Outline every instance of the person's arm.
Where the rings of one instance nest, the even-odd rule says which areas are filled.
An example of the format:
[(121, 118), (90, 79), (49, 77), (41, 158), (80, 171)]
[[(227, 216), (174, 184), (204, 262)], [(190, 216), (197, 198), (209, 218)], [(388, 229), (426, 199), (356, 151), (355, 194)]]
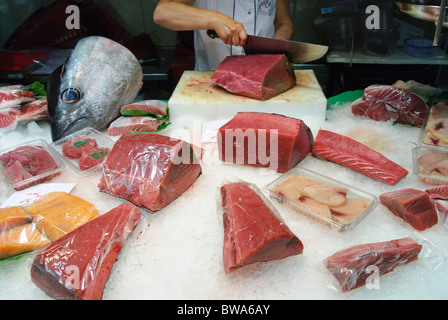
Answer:
[(274, 22), (275, 26), (275, 31), (274, 38), (286, 40), (291, 40), (293, 33), (293, 22), (290, 15), (289, 6), (289, 0), (276, 0), (276, 14)]
[(193, 0), (160, 0), (154, 12), (153, 18), (155, 22), (163, 27), (176, 31), (197, 30), (215, 30), (219, 37), (224, 43), (232, 45), (245, 45), (247, 38), (247, 33), (242, 24), (227, 16), (217, 11), (203, 9), (192, 7)]

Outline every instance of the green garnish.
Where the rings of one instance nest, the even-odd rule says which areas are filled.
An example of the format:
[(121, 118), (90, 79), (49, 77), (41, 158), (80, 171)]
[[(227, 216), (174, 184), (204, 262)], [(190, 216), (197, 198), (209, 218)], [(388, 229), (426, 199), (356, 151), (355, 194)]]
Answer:
[(24, 89), (28, 91), (33, 91), (34, 95), (38, 97), (42, 97), (47, 96), (47, 93), (43, 84), (38, 81), (36, 81), (29, 87), (31, 88)]
[(94, 159), (96, 159), (104, 157), (107, 153), (107, 152), (100, 151), (99, 155), (98, 153), (89, 154), (89, 156), (90, 156)]
[(88, 143), (87, 141), (78, 141), (74, 143), (74, 146), (77, 147), (82, 147), (80, 146), (84, 145)]

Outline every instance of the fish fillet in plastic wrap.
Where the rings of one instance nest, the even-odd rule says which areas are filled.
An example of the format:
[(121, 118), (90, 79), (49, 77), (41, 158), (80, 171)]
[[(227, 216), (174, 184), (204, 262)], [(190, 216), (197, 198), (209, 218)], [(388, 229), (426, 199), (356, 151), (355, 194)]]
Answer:
[(395, 185), (408, 174), (407, 170), (395, 163), (376, 151), (361, 143), (348, 137), (329, 131), (320, 129), (315, 138), (312, 153), (315, 157), (339, 164), (373, 179), (391, 185)]
[(391, 121), (403, 124), (408, 124), (414, 126), (421, 127), (425, 120), (429, 110), (423, 98), (411, 91), (393, 86), (383, 85), (375, 85), (365, 88), (363, 97), (352, 103), (351, 108), (354, 115), (367, 117), (377, 121)]
[(404, 238), (383, 242), (364, 244), (352, 247), (351, 248), (339, 251), (324, 260), (324, 264), (329, 271), (338, 281), (343, 292), (347, 292), (366, 285), (369, 280), (372, 276), (373, 272), (378, 271), (377, 275), (381, 276), (392, 271), (397, 267), (408, 263), (417, 259), (423, 246), (410, 238)]
[(30, 251), (41, 249), (45, 247), (49, 244), (99, 215), (97, 209), (90, 203), (76, 196), (63, 192), (53, 192), (45, 195), (35, 202), (29, 205), (22, 207), (16, 206), (3, 209), (0, 209), (0, 259), (9, 257)]
[(103, 289), (113, 266), (126, 240), (142, 217), (141, 211), (131, 204), (126, 203), (119, 206), (81, 226), (53, 243), (35, 257), (31, 269), (31, 280), (50, 297), (61, 300), (98, 300), (102, 298)]
[(202, 172), (201, 167), (192, 151), (192, 146), (184, 141), (157, 134), (130, 134), (119, 137), (103, 166), (103, 175), (98, 186), (100, 190), (117, 197), (126, 199), (137, 206), (145, 208), (153, 212), (160, 210), (176, 199), (192, 185)]
[(427, 192), (410, 188), (383, 193), (379, 196), (381, 204), (385, 206), (396, 216), (401, 218), (415, 229), (419, 231), (422, 231), (431, 227), (436, 224), (437, 224), (438, 220), (437, 212), (431, 199)]
[(292, 233), (275, 210), (269, 206), (267, 201), (263, 199), (260, 192), (256, 187), (245, 182), (231, 182), (223, 185), (220, 189), (223, 213), (224, 231), (223, 260), (225, 272), (229, 273), (243, 266), (254, 263), (282, 259), (293, 255), (297, 255), (303, 253), (303, 245), (297, 236)]
[(0, 109), (5, 108), (16, 106), (26, 102), (30, 102), (35, 100), (35, 95), (33, 91), (27, 90), (21, 85), (12, 85), (10, 86), (0, 87)]
[(210, 79), (213, 83), (235, 94), (259, 100), (267, 100), (293, 87), (296, 83), (296, 77), (292, 66), (285, 55), (281, 54), (254, 54), (250, 55), (236, 55), (226, 57), (218, 66), (215, 72)]
[(219, 128), (217, 139), (218, 143), (219, 158), (226, 162), (249, 165), (259, 167), (268, 167), (279, 172), (283, 173), (294, 167), (304, 159), (311, 151), (314, 139), (311, 131), (305, 123), (301, 120), (281, 115), (255, 112), (239, 112), (231, 120)]

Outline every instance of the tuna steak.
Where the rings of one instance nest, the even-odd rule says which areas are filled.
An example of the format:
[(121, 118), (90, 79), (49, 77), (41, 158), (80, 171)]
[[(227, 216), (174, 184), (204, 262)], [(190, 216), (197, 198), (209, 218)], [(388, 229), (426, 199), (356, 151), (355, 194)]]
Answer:
[(126, 134), (132, 131), (147, 132), (156, 132), (158, 128), (164, 121), (150, 116), (121, 116), (115, 120), (111, 123), (108, 129), (108, 136), (117, 136)]
[(313, 156), (325, 160), (334, 162), (378, 181), (391, 185), (395, 185), (408, 174), (408, 171), (379, 153), (365, 145), (350, 138), (333, 132), (320, 129), (316, 136), (312, 150)]
[(384, 193), (379, 196), (381, 203), (385, 206), (396, 216), (401, 218), (415, 229), (419, 231), (422, 231), (431, 227), (436, 224), (437, 224), (438, 220), (437, 212), (431, 199), (427, 192), (410, 188), (399, 190)]
[(284, 54), (254, 54), (252, 55), (246, 55), (228, 56), (220, 63), (210, 80), (215, 84), (223, 88), (232, 93), (260, 100), (267, 100), (293, 87), (296, 83), (296, 77), (292, 66)]
[(60, 85), (56, 107), (51, 105), (49, 109), (55, 108), (52, 126), (53, 139), (57, 140), (87, 127), (91, 127), (100, 131), (107, 128), (110, 123), (120, 115), (120, 107), (133, 102), (142, 84), (142, 69), (135, 56), (127, 49), (121, 45), (109, 39), (97, 36), (90, 36), (79, 41), (64, 68)]
[(0, 87), (0, 109), (16, 106), (26, 102), (30, 102), (35, 100), (35, 94), (31, 91), (27, 90), (21, 85), (12, 85), (10, 86)]
[(237, 114), (228, 122), (219, 129), (217, 139), (218, 143), (219, 157), (222, 161), (239, 164), (251, 165), (258, 167), (268, 167), (279, 172), (283, 173), (294, 167), (304, 159), (311, 151), (314, 139), (311, 131), (305, 123), (301, 120), (288, 117), (282, 115), (252, 112), (242, 112)]
[(121, 114), (127, 116), (154, 116), (158, 118), (165, 118), (168, 114), (168, 105), (166, 102), (159, 100), (145, 100), (126, 105), (121, 107)]
[(359, 245), (337, 252), (323, 261), (326, 267), (339, 283), (343, 292), (347, 292), (355, 289), (367, 284), (369, 277), (372, 277), (373, 267), (378, 268), (379, 275), (381, 276), (392, 271), (398, 266), (406, 264), (417, 259), (422, 247), (420, 244), (409, 238), (405, 238), (389, 241)]
[(140, 210), (131, 204), (123, 204), (79, 227), (51, 244), (43, 251), (36, 256), (31, 266), (31, 280), (50, 297), (60, 300), (98, 300), (102, 298), (103, 289), (113, 266), (127, 238), (142, 217)]
[(202, 172), (201, 167), (193, 154), (189, 143), (158, 134), (131, 134), (121, 136), (114, 145), (103, 166), (103, 175), (98, 186), (100, 190), (127, 200), (140, 207), (144, 207), (153, 212), (162, 209), (177, 198), (190, 187)]
[(393, 86), (381, 85), (376, 85), (365, 88), (363, 97), (352, 104), (352, 110), (353, 114), (361, 116), (366, 116), (374, 120), (381, 121), (393, 121), (398, 123), (407, 124), (419, 127), (423, 125), (428, 112), (428, 108), (423, 98), (411, 91)]
[(274, 209), (267, 205), (268, 202), (261, 197), (260, 192), (256, 187), (244, 182), (234, 182), (223, 185), (220, 190), (222, 201), (224, 230), (223, 260), (225, 272), (228, 273), (243, 266), (254, 263), (282, 259), (293, 255), (297, 255), (303, 253), (303, 245), (299, 239), (295, 236), (281, 219), (279, 215)]

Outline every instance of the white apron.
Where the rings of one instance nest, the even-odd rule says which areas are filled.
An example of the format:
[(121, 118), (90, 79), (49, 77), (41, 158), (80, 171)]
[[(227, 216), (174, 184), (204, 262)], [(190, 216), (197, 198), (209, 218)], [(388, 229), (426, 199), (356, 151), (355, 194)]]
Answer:
[[(237, 21), (242, 23), (248, 34), (273, 38), (275, 31), (274, 22), (276, 10), (276, 0), (195, 0), (193, 6), (204, 9), (215, 10), (227, 15)], [(239, 46), (230, 46), (218, 39), (211, 39), (207, 34), (207, 30), (195, 30), (194, 35), (195, 54), (196, 58), (195, 70), (215, 70), (218, 65), (226, 56), (233, 55), (240, 55), (244, 54), (243, 48)]]

